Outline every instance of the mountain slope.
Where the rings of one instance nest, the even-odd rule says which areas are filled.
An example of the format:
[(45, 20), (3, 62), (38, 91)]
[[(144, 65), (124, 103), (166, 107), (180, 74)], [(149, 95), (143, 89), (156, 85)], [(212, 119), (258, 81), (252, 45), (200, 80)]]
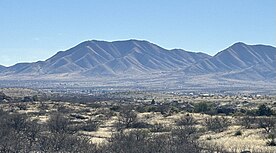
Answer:
[(6, 67), (1, 65), (0, 66), (0, 72), (6, 69)]
[(186, 68), (184, 71), (187, 73), (202, 74), (211, 73), (224, 72), (228, 72), (224, 76), (226, 77), (239, 79), (242, 78), (248, 78), (256, 76), (252, 78), (275, 78), (275, 74), (276, 68), (275, 62), (276, 48), (271, 46), (259, 45), (247, 45), (243, 43), (236, 43), (230, 47), (218, 53), (214, 57), (199, 62)]
[(22, 63), (9, 67), (1, 73), (6, 74), (29, 74), (36, 75), (72, 73), (88, 76), (113, 74), (123, 74), (127, 72), (132, 73), (144, 73), (156, 71), (164, 71), (181, 69), (186, 67), (193, 63), (199, 62), (201, 60), (210, 58), (212, 56), (202, 53), (197, 53), (189, 52), (179, 49), (167, 50), (149, 42), (145, 41), (132, 40), (109, 42), (92, 40), (94, 41), (86, 41), (66, 51), (62, 51), (53, 56), (45, 61), (42, 61), (34, 63)]

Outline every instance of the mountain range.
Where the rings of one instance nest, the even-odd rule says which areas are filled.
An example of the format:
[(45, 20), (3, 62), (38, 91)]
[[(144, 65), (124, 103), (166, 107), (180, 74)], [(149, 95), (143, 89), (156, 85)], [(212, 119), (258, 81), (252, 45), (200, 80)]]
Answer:
[(32, 63), (19, 63), (9, 67), (0, 66), (0, 76), (11, 76), (15, 77), (26, 76), (34, 76), (38, 77), (48, 75), (54, 76), (57, 75), (93, 77), (112, 76), (123, 76), (126, 74), (134, 75), (141, 74), (148, 74), (158, 72), (180, 72), (186, 75), (195, 75), (218, 74), (224, 78), (248, 80), (270, 80), (275, 79), (276, 73), (276, 48), (271, 46), (263, 45), (249, 45), (240, 42), (236, 43), (213, 56), (199, 52), (191, 52), (180, 49), (176, 49), (168, 50), (147, 41), (136, 40), (116, 41), (112, 42), (92, 40), (83, 42), (72, 48), (65, 51), (61, 51), (44, 61), (40, 61)]

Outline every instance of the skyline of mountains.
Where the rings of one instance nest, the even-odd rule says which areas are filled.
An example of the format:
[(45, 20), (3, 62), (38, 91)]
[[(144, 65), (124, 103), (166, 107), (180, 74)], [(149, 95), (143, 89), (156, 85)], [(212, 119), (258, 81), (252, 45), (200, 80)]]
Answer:
[(240, 79), (243, 78), (261, 78), (266, 79), (275, 78), (276, 74), (276, 48), (271, 46), (263, 45), (248, 45), (244, 43), (239, 42), (234, 44), (226, 49), (218, 53), (211, 58), (197, 63), (184, 70), (188, 73), (204, 74), (208, 73), (227, 72), (231, 72), (230, 74), (226, 74), (223, 76), (227, 76), (230, 78)]
[(133, 74), (148, 73), (168, 71), (175, 72), (183, 72), (187, 75), (199, 75), (219, 73), (223, 73), (222, 76), (227, 78), (238, 79), (269, 80), (274, 79), (276, 75), (276, 64), (275, 60), (276, 52), (276, 48), (271, 46), (263, 45), (249, 45), (240, 42), (236, 43), (213, 56), (200, 52), (193, 52), (177, 49), (168, 50), (147, 41), (141, 40), (131, 40), (107, 42), (103, 41), (92, 40), (83, 42), (74, 47), (67, 50), (58, 52), (47, 60), (30, 63), (19, 63), (9, 67), (0, 66), (0, 76), (16, 76), (27, 75), (34, 76), (67, 74), (68, 75), (92, 77), (101, 76), (112, 76), (128, 74)]

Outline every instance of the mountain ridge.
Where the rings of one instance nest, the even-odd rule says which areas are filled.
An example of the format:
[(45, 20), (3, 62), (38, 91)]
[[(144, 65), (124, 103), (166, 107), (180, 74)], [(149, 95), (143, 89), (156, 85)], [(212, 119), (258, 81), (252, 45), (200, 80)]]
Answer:
[(221, 73), (225, 73), (221, 76), (228, 78), (241, 79), (248, 79), (251, 74), (257, 76), (253, 79), (270, 79), (275, 78), (275, 61), (276, 48), (268, 45), (250, 45), (240, 42), (236, 43), (212, 56), (201, 52), (193, 52), (180, 49), (172, 49), (168, 50), (148, 41), (131, 39), (132, 40), (128, 40), (112, 41), (112, 42), (93, 40), (85, 41), (65, 51), (60, 51), (51, 57), (44, 61), (40, 61), (31, 63), (18, 63), (9, 67), (0, 66), (0, 76), (4, 76), (13, 75), (17, 76), (26, 75), (37, 76), (57, 74), (74, 74), (82, 76), (90, 77), (114, 75), (123, 75), (127, 73), (135, 75), (135, 74), (168, 71), (184, 71), (187, 75), (191, 74), (202, 75), (200, 74)]
[(275, 58), (276, 48), (266, 45), (248, 45), (244, 43), (238, 42), (240, 43), (236, 43), (229, 47), (221, 51), (216, 54), (211, 58), (200, 62), (190, 66), (190, 67), (186, 68), (186, 72), (193, 72), (206, 73), (225, 72), (229, 71), (246, 69), (253, 66), (253, 67), (258, 64), (262, 63), (267, 66), (264, 66), (272, 71), (275, 70), (275, 65), (272, 63), (275, 63)]

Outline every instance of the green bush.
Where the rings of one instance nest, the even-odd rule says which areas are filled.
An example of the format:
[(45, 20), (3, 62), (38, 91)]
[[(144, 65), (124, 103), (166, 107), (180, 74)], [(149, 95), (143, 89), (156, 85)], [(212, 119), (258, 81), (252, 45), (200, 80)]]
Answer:
[(236, 131), (234, 135), (237, 136), (241, 136), (242, 134), (243, 133), (239, 130), (237, 131)]

